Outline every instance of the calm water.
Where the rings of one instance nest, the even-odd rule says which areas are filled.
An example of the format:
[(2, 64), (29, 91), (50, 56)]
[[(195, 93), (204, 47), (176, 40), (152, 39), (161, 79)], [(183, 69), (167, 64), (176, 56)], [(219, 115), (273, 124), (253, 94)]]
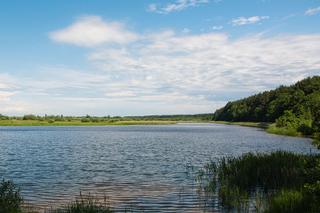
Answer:
[(243, 127), (211, 124), (180, 124), (164, 126), (115, 126), (93, 127), (0, 127), (0, 177), (11, 179), (21, 187), (23, 194), (27, 201), (41, 208), (60, 205), (73, 198), (81, 191), (85, 194), (90, 192), (98, 196), (106, 197), (108, 202), (117, 209), (129, 208), (135, 210), (144, 210), (150, 213), (152, 209), (177, 212), (196, 211), (201, 209), (201, 202), (197, 196), (194, 178), (194, 173), (207, 162), (226, 155), (238, 155), (248, 152), (268, 152), (276, 150), (285, 150), (302, 153), (316, 152), (309, 139), (287, 137), (268, 134), (259, 129)]

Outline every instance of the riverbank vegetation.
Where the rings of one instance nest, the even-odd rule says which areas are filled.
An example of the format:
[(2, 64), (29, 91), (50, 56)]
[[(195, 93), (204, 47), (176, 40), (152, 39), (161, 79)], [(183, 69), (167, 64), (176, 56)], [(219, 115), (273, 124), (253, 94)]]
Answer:
[(0, 114), (0, 126), (91, 126), (114, 125), (155, 125), (170, 124), (174, 124), (178, 122), (207, 122), (212, 120), (212, 114), (183, 115), (161, 115), (139, 116), (106, 116), (100, 117), (87, 115), (85, 116), (74, 116), (52, 115), (47, 115), (43, 116), (35, 115), (14, 116), (6, 116)]
[(270, 154), (254, 154), (250, 153), (239, 157), (229, 157), (223, 158), (216, 162), (209, 163), (204, 169), (200, 171), (197, 178), (200, 187), (209, 202), (215, 203), (215, 199), (217, 196), (219, 211), (225, 211), (250, 212), (254, 211), (259, 212), (320, 212), (320, 163), (320, 155), (304, 155), (278, 151)]
[(93, 196), (90, 195), (84, 196), (80, 193), (80, 195), (76, 200), (69, 203), (61, 208), (48, 210), (47, 213), (109, 213), (113, 212), (111, 208), (106, 201), (106, 199), (102, 202)]
[(0, 183), (0, 212), (7, 213), (21, 213), (22, 211), (22, 206), (23, 200), (20, 194), (20, 190), (12, 181), (8, 181), (2, 180)]
[(216, 111), (213, 116), (213, 119), (217, 121), (242, 122), (258, 122), (275, 123), (268, 128), (268, 132), (278, 134), (283, 134), (295, 136), (304, 135), (318, 137), (320, 129), (320, 76), (315, 76), (313, 77), (309, 77), (290, 86), (281, 86), (277, 89), (261, 93), (239, 100), (227, 103), (224, 107)]
[(253, 127), (267, 129), (271, 124), (272, 123), (260, 122), (238, 122), (222, 121), (213, 121), (211, 122), (217, 124), (232, 125), (236, 125), (249, 127)]
[[(2, 180), (0, 183), (0, 213), (34, 213), (39, 212), (23, 202), (24, 201), (20, 193), (20, 189), (11, 181)], [(46, 213), (110, 213), (114, 211), (110, 208), (105, 198), (102, 202), (98, 199), (91, 195), (82, 195), (81, 192), (79, 197), (63, 206), (55, 209), (53, 208), (47, 210)]]

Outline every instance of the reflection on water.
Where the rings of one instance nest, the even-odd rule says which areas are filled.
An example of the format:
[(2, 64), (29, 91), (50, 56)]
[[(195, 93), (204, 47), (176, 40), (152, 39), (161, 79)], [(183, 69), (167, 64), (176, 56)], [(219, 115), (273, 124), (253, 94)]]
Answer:
[(78, 195), (80, 191), (108, 198), (108, 202), (117, 209), (127, 209), (151, 211), (158, 210), (178, 212), (195, 211), (200, 210), (203, 205), (197, 194), (194, 178), (195, 172), (207, 162), (228, 155), (238, 155), (248, 152), (268, 152), (278, 150), (285, 150), (305, 153), (316, 152), (309, 139), (286, 137), (267, 134), (259, 129), (243, 127), (211, 124), (181, 124), (179, 125), (157, 126), (116, 126), (94, 127), (0, 127), (0, 177), (12, 180), (22, 187), (22, 192), (27, 201), (42, 209), (48, 206), (58, 206)]

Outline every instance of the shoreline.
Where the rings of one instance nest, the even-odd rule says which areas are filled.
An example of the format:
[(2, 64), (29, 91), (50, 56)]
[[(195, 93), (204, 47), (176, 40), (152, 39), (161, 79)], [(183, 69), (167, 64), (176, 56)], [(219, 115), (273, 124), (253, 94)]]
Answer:
[(221, 121), (194, 120), (127, 120), (113, 121), (91, 122), (82, 122), (81, 120), (63, 121), (58, 121), (52, 122), (36, 120), (0, 120), (0, 127), (15, 127), (32, 126), (36, 127), (49, 126), (106, 126), (123, 126), (146, 125), (167, 125), (184, 124), (182, 123), (191, 124), (201, 123), (204, 124), (211, 124), (234, 125), (248, 127), (258, 128), (262, 129), (267, 133), (276, 135), (280, 135), (294, 137), (308, 138), (315, 139), (312, 135), (304, 135), (298, 132), (293, 133), (284, 129), (275, 127), (274, 123), (262, 122), (243, 122)]

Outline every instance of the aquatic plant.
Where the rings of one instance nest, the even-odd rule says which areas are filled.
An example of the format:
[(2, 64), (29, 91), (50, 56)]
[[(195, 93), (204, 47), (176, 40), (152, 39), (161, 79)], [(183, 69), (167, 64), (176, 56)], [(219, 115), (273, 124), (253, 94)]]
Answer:
[(80, 192), (80, 195), (76, 200), (69, 203), (63, 207), (56, 209), (52, 209), (47, 212), (50, 213), (109, 213), (113, 212), (107, 203), (107, 201), (105, 197), (102, 203), (98, 198), (97, 198), (89, 194), (90, 195), (82, 195)]
[(22, 212), (21, 207), (23, 200), (20, 194), (20, 189), (11, 181), (7, 181), (3, 179), (1, 183), (0, 184), (0, 212), (7, 213), (18, 213)]
[(212, 162), (199, 172), (197, 179), (202, 179), (202, 190), (217, 196), (207, 197), (210, 199), (218, 198), (219, 206), (224, 209), (246, 212), (253, 208), (257, 211), (266, 211), (279, 209), (283, 212), (290, 212), (290, 209), (300, 209), (299, 205), (310, 211), (319, 210), (320, 207), (315, 207), (306, 201), (320, 202), (320, 197), (306, 188), (309, 184), (313, 188), (315, 183), (320, 180), (320, 169), (317, 169), (320, 159), (320, 155), (305, 155), (279, 151), (269, 154), (255, 154), (249, 153), (239, 157), (227, 157), (223, 158), (217, 162)]

